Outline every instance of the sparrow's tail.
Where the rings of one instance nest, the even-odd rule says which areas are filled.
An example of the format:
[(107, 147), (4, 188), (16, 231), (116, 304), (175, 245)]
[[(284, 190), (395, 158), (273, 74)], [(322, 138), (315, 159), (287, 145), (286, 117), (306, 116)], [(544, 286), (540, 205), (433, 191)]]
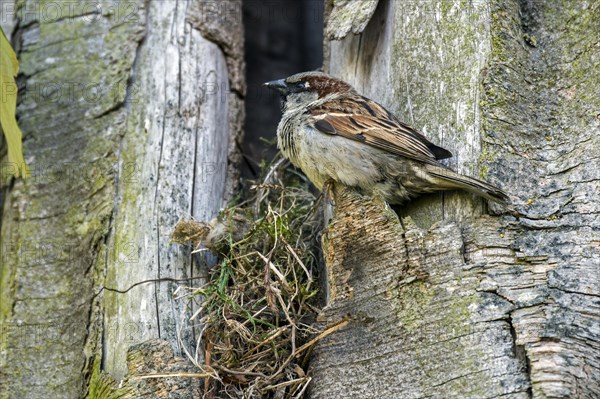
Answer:
[(474, 178), (462, 175), (442, 166), (427, 165), (427, 170), (431, 176), (435, 178), (442, 189), (463, 189), (492, 201), (505, 205), (509, 204), (509, 197), (504, 191), (490, 184)]

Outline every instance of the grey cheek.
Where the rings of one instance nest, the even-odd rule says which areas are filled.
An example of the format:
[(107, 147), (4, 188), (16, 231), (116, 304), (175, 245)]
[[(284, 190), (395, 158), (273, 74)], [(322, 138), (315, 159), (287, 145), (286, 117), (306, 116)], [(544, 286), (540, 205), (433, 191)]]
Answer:
[(301, 108), (304, 109), (306, 105), (318, 99), (318, 94), (311, 92), (300, 92), (298, 93), (292, 93), (287, 96), (286, 100), (285, 109), (288, 110), (293, 110)]

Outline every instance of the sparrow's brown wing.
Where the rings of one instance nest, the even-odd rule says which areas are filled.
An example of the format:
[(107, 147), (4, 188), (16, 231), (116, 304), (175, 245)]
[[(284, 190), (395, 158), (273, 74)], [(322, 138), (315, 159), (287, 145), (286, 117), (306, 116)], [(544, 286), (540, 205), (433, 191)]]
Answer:
[(337, 135), (365, 143), (404, 157), (428, 163), (436, 164), (436, 160), (447, 158), (453, 156), (450, 152), (433, 144), (422, 134), (401, 122), (387, 110), (375, 102), (365, 97), (359, 96), (351, 96), (330, 101), (311, 109), (315, 128), (324, 133), (328, 134)]

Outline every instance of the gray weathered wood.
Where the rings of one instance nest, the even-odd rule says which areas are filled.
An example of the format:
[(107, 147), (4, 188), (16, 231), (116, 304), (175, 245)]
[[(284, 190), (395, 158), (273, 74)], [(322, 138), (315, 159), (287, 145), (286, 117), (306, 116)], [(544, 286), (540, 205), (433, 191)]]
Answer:
[(330, 322), (349, 314), (354, 323), (319, 343), (312, 358), (313, 383), (311, 397), (322, 399), (346, 397), (377, 398), (597, 398), (600, 394), (600, 253), (599, 249), (600, 133), (598, 81), (600, 60), (597, 39), (599, 8), (590, 3), (553, 1), (547, 2), (481, 1), (471, 3), (431, 1), (414, 2), (382, 1), (363, 34), (329, 43), (328, 70), (338, 75), (455, 154), (449, 164), (462, 172), (491, 181), (510, 192), (517, 218), (492, 205), (489, 217), (481, 201), (461, 192), (427, 196), (399, 209), (401, 221), (376, 198), (373, 202), (337, 188), (336, 211), (324, 242), (331, 299), (322, 316)]
[[(186, 22), (186, 6), (177, 2), (152, 2), (148, 14), (148, 30), (138, 56), (136, 75), (137, 98), (132, 102), (128, 120), (129, 134), (124, 137), (121, 148), (124, 169), (131, 167), (132, 176), (120, 179), (114, 221), (117, 233), (109, 239), (109, 247), (114, 249), (114, 255), (107, 265), (107, 285), (124, 289), (140, 281), (165, 277), (184, 278), (198, 275), (202, 271), (182, 268), (187, 264), (189, 269), (189, 252), (178, 246), (168, 245), (172, 228), (179, 218), (193, 216), (203, 220), (214, 216), (223, 204), (227, 163), (228, 125), (221, 122), (228, 119), (227, 95), (228, 89), (225, 60), (217, 45), (206, 40)], [(106, 369), (118, 379), (124, 376), (126, 351), (131, 344), (158, 336), (177, 343), (177, 330), (183, 327), (177, 317), (185, 315), (179, 307), (182, 301), (174, 302), (172, 296), (176, 283), (142, 284), (125, 294), (106, 292), (105, 333)]]
[(20, 15), (19, 29), (12, 35), (18, 54), (24, 83), (17, 111), (24, 136), (24, 153), (34, 175), (27, 181), (17, 180), (6, 192), (2, 220), (1, 309), (2, 332), (0, 363), (3, 398), (80, 398), (85, 383), (86, 341), (89, 337), (93, 298), (103, 274), (97, 272), (97, 265), (105, 260), (99, 251), (109, 230), (115, 191), (114, 183), (119, 139), (125, 134), (124, 119), (127, 82), (134, 62), (135, 52), (144, 30), (143, 20), (137, 18), (125, 24), (118, 16), (110, 17), (107, 11), (108, 2), (101, 4), (105, 14), (87, 15), (82, 8), (63, 18), (45, 13), (38, 1), (19, 2), (19, 10), (30, 10)]
[(16, 7), (15, 0), (3, 0), (0, 4), (0, 13), (1, 11), (0, 19), (0, 24), (8, 40), (10, 41), (17, 21), (14, 17), (16, 13)]
[[(183, 301), (175, 301), (172, 294), (178, 285), (200, 285), (205, 268), (202, 258), (190, 259), (189, 250), (168, 243), (171, 229), (180, 218), (210, 219), (220, 209), (237, 184), (237, 142), (241, 132), (244, 89), (240, 0), (228, 1), (228, 8), (208, 9), (197, 1), (175, 1), (79, 3), (79, 8), (68, 1), (49, 4), (32, 1), (19, 2), (18, 27), (12, 38), (20, 57), (24, 86), (18, 111), (25, 138), (25, 154), (35, 176), (5, 189), (2, 230), (0, 375), (1, 398), (96, 397), (107, 393), (127, 373), (126, 354), (131, 346), (155, 337), (170, 343), (178, 356), (186, 357), (180, 344), (190, 345), (194, 338)], [(220, 16), (227, 14), (236, 22), (227, 24), (230, 43), (211, 41), (207, 32), (194, 24), (197, 19), (212, 20), (212, 34), (225, 27)], [(142, 281), (164, 278), (193, 279), (178, 283)], [(102, 287), (123, 290), (135, 286), (123, 294)]]

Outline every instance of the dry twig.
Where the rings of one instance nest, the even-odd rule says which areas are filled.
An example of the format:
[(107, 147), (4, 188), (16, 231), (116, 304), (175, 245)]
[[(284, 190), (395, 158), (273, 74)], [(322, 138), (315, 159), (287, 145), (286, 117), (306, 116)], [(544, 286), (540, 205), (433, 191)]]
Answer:
[[(220, 261), (210, 274), (209, 283), (204, 287), (188, 290), (190, 297), (201, 297), (202, 305), (192, 318), (202, 315), (203, 331), (198, 344), (202, 356), (194, 355), (195, 364), (199, 365), (198, 358), (204, 358), (197, 376), (205, 379), (205, 397), (213, 397), (218, 392), (219, 397), (257, 399), (273, 398), (300, 399), (304, 394), (311, 379), (307, 372), (307, 363), (302, 360), (319, 340), (345, 326), (348, 322), (344, 320), (337, 324), (320, 330), (312, 326), (316, 318), (319, 302), (318, 291), (313, 285), (318, 259), (318, 232), (321, 227), (321, 212), (314, 210), (319, 203), (306, 187), (306, 182), (293, 173), (285, 173), (285, 163), (277, 162), (269, 170), (265, 181), (252, 187), (255, 192), (254, 198), (226, 210), (216, 219), (208, 223), (184, 224), (185, 229), (176, 236), (192, 238), (196, 249), (203, 244), (219, 255)], [(202, 231), (195, 232), (192, 226), (198, 226)], [(198, 242), (198, 237), (204, 237), (206, 242)]]

